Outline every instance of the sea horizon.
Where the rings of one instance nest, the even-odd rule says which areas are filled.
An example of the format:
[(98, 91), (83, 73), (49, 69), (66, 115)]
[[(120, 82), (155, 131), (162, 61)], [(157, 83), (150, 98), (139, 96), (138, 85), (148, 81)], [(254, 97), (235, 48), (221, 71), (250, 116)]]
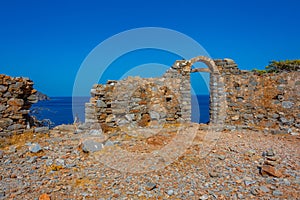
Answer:
[[(85, 103), (89, 102), (90, 96), (54, 96), (49, 98), (51, 100), (46, 100), (40, 101), (32, 105), (30, 115), (34, 116), (39, 120), (47, 119), (53, 122), (53, 126), (64, 124), (70, 124), (74, 123), (75, 115), (79, 119), (80, 123), (85, 121)], [(201, 123), (207, 123), (209, 120), (209, 95), (200, 94), (202, 95), (191, 95), (192, 105), (192, 122)]]

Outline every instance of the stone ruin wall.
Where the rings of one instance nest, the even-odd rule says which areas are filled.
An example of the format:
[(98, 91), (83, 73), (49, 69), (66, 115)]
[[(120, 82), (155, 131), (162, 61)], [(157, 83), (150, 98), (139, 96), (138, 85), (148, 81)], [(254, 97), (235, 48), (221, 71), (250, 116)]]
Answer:
[[(165, 123), (190, 122), (191, 118), (190, 72), (206, 72), (210, 73), (210, 124), (214, 126), (220, 125), (224, 128), (230, 130), (241, 129), (264, 130), (273, 133), (299, 133), (300, 125), (300, 72), (295, 72), (260, 75), (254, 72), (240, 70), (235, 62), (230, 59), (218, 59), (214, 60), (212, 65), (211, 59), (199, 56), (189, 61), (177, 61), (166, 73), (162, 78), (147, 78), (132, 77), (119, 81), (108, 81), (105, 85), (98, 84), (93, 87), (91, 91), (92, 96), (89, 103), (86, 104), (86, 123), (97, 123), (101, 124), (102, 128), (122, 126), (126, 124), (142, 126), (154, 125)], [(191, 65), (196, 61), (203, 62), (208, 65), (210, 69), (191, 69)], [(212, 69), (215, 64), (218, 70)]]
[(214, 60), (219, 69), (224, 80), (226, 95), (227, 109), (226, 113), (225, 128), (232, 130), (233, 129), (241, 129), (264, 130), (273, 133), (300, 133), (300, 71), (293, 72), (271, 73), (260, 75), (254, 72), (239, 70), (235, 61), (229, 60)]
[[(218, 73), (207, 70), (210, 74), (210, 123), (214, 125), (223, 124), (225, 129), (240, 129), (267, 130), (273, 133), (300, 133), (300, 71), (267, 74), (260, 75), (254, 72), (240, 70), (232, 59), (217, 59), (213, 61), (218, 69)], [(190, 73), (192, 72), (190, 61), (177, 61), (161, 78), (146, 78), (132, 77), (119, 81), (108, 81), (105, 85), (97, 84), (92, 89), (90, 102), (86, 104), (86, 123), (101, 124), (102, 128), (113, 128), (127, 124), (139, 126), (157, 125), (167, 123), (189, 122), (191, 118)], [(27, 78), (15, 78), (0, 74), (0, 137), (23, 133), (27, 129), (31, 119), (29, 115), (31, 104), (37, 101), (32, 81)]]
[(35, 97), (36, 90), (33, 89), (33, 82), (27, 78), (21, 78), (19, 77), (15, 78), (8, 76), (0, 74), (0, 137), (10, 136), (16, 134), (22, 134), (27, 127), (30, 120), (29, 114), (30, 110), (31, 104), (36, 102), (36, 95)]
[(175, 63), (161, 78), (151, 78), (129, 77), (123, 80), (117, 81), (108, 81), (106, 85), (98, 84), (94, 85), (91, 91), (91, 97), (90, 102), (86, 104), (86, 111), (85, 113), (86, 123), (100, 124), (103, 130), (114, 128), (124, 125), (130, 125), (133, 127), (139, 126), (143, 127), (148, 126), (156, 126), (165, 123), (170, 123), (187, 122), (191, 121), (190, 71), (179, 63)]

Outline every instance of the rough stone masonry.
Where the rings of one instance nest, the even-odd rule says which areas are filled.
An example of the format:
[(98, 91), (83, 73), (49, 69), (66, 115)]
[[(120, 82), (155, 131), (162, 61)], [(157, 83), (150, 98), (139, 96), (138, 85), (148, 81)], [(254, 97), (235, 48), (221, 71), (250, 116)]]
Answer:
[(227, 59), (221, 60), (219, 59), (214, 61), (218, 67), (221, 74), (224, 79), (227, 106), (226, 113), (225, 128), (232, 130), (233, 129), (244, 129), (261, 130), (273, 133), (273, 134), (280, 133), (300, 134), (300, 71), (259, 74), (255, 72), (242, 70), (238, 69), (237, 64), (232, 60)]
[[(245, 71), (238, 69), (237, 65), (232, 59), (219, 59), (213, 60), (204, 56), (199, 56), (188, 60), (184, 60), (176, 61), (172, 67), (160, 78), (151, 78), (129, 77), (126, 79), (118, 81), (108, 81), (107, 84), (95, 84), (92, 89), (90, 102), (86, 104), (86, 123), (99, 124), (105, 130), (128, 124), (133, 127), (138, 126), (142, 127), (167, 123), (191, 122), (191, 108), (190, 73), (199, 72), (203, 72), (210, 73), (210, 124), (216, 126), (227, 129), (243, 129), (264, 130), (273, 133), (299, 133), (300, 125), (300, 71), (280, 73), (274, 73), (261, 75), (251, 71)], [(206, 64), (208, 68), (191, 68), (195, 62), (202, 62)]]
[(213, 60), (203, 56), (199, 56), (188, 61), (184, 60), (176, 61), (172, 67), (161, 77), (157, 78), (151, 78), (129, 77), (123, 80), (117, 81), (108, 81), (107, 84), (95, 84), (92, 89), (90, 102), (86, 104), (86, 123), (99, 123), (104, 130), (128, 124), (133, 127), (157, 126), (166, 123), (178, 123), (191, 121), (191, 93), (190, 76), (192, 64), (196, 62), (205, 62), (209, 67), (208, 72), (211, 72), (211, 89), (210, 102), (211, 100), (210, 118), (211, 122), (215, 124), (222, 123), (225, 119), (225, 109), (226, 103), (224, 103), (225, 97), (223, 80), (219, 73), (218, 69)]
[(21, 134), (28, 126), (30, 122), (30, 118), (29, 115), (31, 104), (36, 102), (37, 100), (35, 93), (37, 92), (33, 87), (33, 82), (27, 78), (16, 77), (16, 78), (0, 74), (0, 137), (6, 136), (10, 136), (14, 134)]
[(183, 62), (176, 62), (161, 78), (151, 78), (129, 77), (126, 79), (119, 81), (108, 81), (105, 85), (98, 84), (94, 85), (91, 91), (92, 96), (89, 103), (86, 104), (86, 123), (99, 123), (104, 130), (108, 128), (113, 128), (127, 124), (134, 126), (139, 126), (143, 127), (151, 125), (155, 126), (164, 123), (171, 123), (182, 122), (191, 120), (190, 74), (190, 68)]

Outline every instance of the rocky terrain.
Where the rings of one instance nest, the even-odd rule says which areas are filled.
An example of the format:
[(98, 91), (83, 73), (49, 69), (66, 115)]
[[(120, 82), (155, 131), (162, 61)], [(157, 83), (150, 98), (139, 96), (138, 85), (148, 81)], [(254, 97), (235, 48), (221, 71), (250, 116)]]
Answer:
[[(300, 199), (300, 135), (279, 134), (275, 135), (249, 131), (216, 132), (206, 126), (195, 124), (186, 124), (181, 127), (171, 126), (166, 126), (156, 130), (138, 129), (132, 130), (125, 128), (121, 130), (107, 134), (95, 129), (88, 132), (82, 130), (77, 125), (61, 125), (48, 132), (40, 132), (28, 131), (21, 135), (15, 135), (7, 140), (2, 146), (0, 152), (0, 199), (38, 199), (42, 200), (67, 199), (207, 199)], [(124, 159), (131, 153), (136, 153), (147, 157), (135, 157)], [(184, 146), (183, 153), (177, 157), (173, 155)], [(118, 154), (116, 149), (122, 149), (125, 154)], [(152, 162), (156, 156), (161, 157), (156, 163)], [(184, 143), (187, 139), (191, 143)]]

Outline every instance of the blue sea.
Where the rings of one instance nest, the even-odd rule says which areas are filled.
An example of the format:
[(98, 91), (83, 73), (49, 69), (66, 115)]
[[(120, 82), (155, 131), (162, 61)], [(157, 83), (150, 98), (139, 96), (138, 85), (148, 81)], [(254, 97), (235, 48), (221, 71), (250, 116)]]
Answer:
[[(52, 97), (51, 100), (44, 101), (40, 101), (37, 103), (32, 105), (31, 110), (31, 115), (35, 116), (39, 120), (45, 119), (49, 119), (52, 123), (53, 122), (52, 126), (55, 126), (63, 124), (72, 124), (76, 115), (82, 123), (84, 120), (84, 113), (85, 103), (88, 102), (90, 97), (77, 97), (73, 98), (73, 106), (72, 103), (72, 97)], [(196, 96), (192, 96), (192, 121), (199, 123), (207, 123), (209, 120), (209, 95), (198, 95)], [(74, 118), (73, 116), (74, 112)]]

